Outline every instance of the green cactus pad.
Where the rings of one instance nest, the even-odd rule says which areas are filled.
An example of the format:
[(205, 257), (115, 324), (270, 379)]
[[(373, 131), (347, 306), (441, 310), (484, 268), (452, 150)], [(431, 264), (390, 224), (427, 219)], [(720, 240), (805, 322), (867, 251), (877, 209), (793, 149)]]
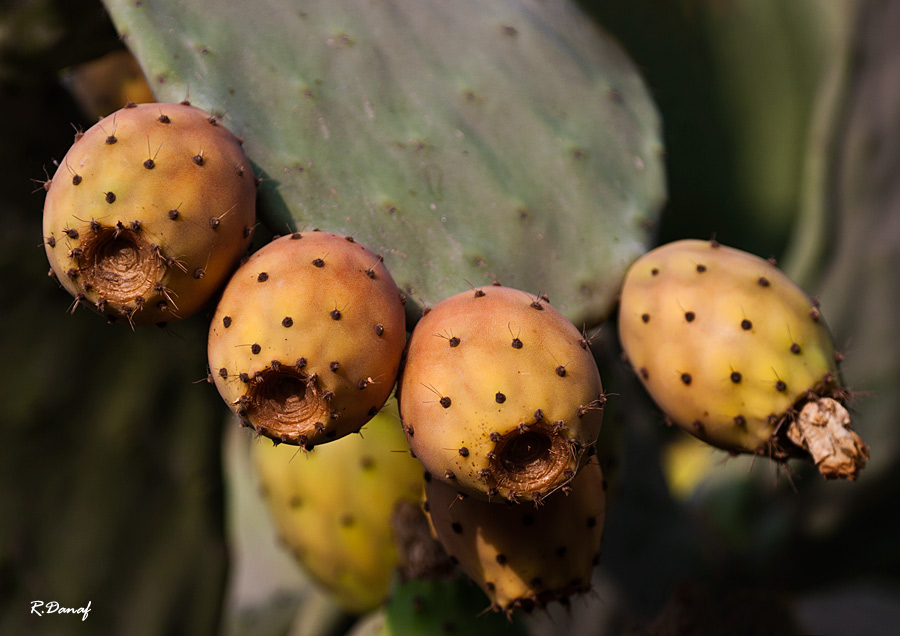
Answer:
[(430, 636), (436, 634), (467, 634), (471, 636), (489, 635), (494, 636), (519, 636), (527, 632), (520, 618), (510, 619), (501, 614), (485, 612), (490, 602), (476, 585), (462, 577), (447, 580), (426, 580), (416, 579), (398, 582), (392, 590), (390, 598), (383, 611), (383, 621), (378, 636)]
[(665, 191), (659, 118), (639, 74), (617, 45), (569, 2), (459, 0), (455, 3), (311, 1), (300, 7), (287, 0), (233, 3), (105, 0), (117, 28), (140, 61), (159, 99), (184, 100), (222, 114), (227, 125), (246, 140), (246, 150), (262, 176), (260, 217), (276, 232), (317, 227), (351, 235), (383, 254), (398, 283), (416, 305), (430, 305), (467, 287), (495, 281), (547, 295), (575, 324), (595, 324), (609, 314), (627, 265), (644, 251)]

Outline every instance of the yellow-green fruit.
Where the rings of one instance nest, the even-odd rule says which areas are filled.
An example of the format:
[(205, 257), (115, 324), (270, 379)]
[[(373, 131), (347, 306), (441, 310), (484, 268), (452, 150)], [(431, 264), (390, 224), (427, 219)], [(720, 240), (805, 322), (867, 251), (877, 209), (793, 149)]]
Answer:
[(112, 320), (122, 318), (133, 324), (160, 324), (182, 319), (200, 310), (222, 286), (248, 248), (255, 220), (256, 185), (250, 162), (242, 150), (240, 140), (219, 123), (217, 118), (187, 104), (153, 104), (131, 104), (102, 119), (84, 133), (79, 133), (48, 185), (43, 221), (44, 244), (51, 267), (61, 285), (75, 297), (75, 305), (86, 305)]
[(423, 484), (421, 465), (409, 455), (394, 401), (388, 406), (363, 428), (360, 435), (348, 436), (307, 453), (295, 447), (271, 444), (261, 438), (254, 448), (254, 462), (261, 479), (262, 490), (280, 536), (286, 546), (311, 577), (333, 594), (337, 601), (348, 611), (363, 613), (380, 605), (388, 593), (391, 577), (399, 559), (391, 523), (394, 507), (401, 502), (420, 502)]
[[(805, 404), (828, 399), (839, 407), (847, 392), (842, 387), (830, 334), (815, 302), (772, 263), (745, 252), (706, 241), (682, 240), (654, 249), (636, 261), (627, 272), (621, 296), (619, 331), (625, 353), (651, 396), (672, 421), (704, 441), (729, 451), (765, 454), (779, 459), (813, 452), (804, 445), (790, 442), (789, 436)], [(839, 441), (831, 440), (829, 453), (838, 458), (865, 454), (863, 445), (853, 443), (842, 449)], [(854, 477), (860, 466), (854, 459), (835, 476)], [(833, 430), (838, 437), (852, 436), (842, 423)]]
[(401, 414), (411, 448), (429, 472), (451, 486), (479, 497), (538, 501), (571, 480), (593, 450), (602, 422), (603, 391), (598, 369), (585, 339), (574, 325), (544, 299), (502, 286), (486, 286), (448, 298), (431, 309), (418, 323), (410, 339), (400, 390)]
[(309, 447), (355, 432), (377, 413), (389, 397), (395, 383), (406, 338), (405, 315), (399, 291), (380, 257), (350, 238), (326, 232), (304, 232), (279, 237), (255, 252), (231, 277), (218, 304), (209, 333), (208, 356), (211, 372), (221, 396), (249, 426), (277, 441)]
[(518, 607), (528, 609), (589, 590), (593, 568), (599, 561), (605, 513), (605, 498), (602, 472), (597, 462), (587, 463), (567, 489), (558, 491), (547, 497), (539, 507), (530, 504), (494, 503), (462, 495), (439, 480), (431, 479), (426, 482), (426, 508), (436, 536), (461, 569), (484, 590), (497, 610), (510, 611)]

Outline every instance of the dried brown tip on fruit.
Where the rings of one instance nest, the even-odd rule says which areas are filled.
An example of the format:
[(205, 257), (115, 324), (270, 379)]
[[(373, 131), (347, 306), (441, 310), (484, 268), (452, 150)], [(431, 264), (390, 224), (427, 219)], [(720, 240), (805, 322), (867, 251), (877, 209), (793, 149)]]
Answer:
[(787, 428), (787, 437), (795, 445), (807, 451), (821, 474), (827, 479), (839, 479), (856, 480), (869, 458), (869, 448), (851, 427), (850, 416), (846, 408), (834, 399), (824, 397), (807, 402)]
[(248, 391), (247, 418), (256, 426), (262, 429), (262, 434), (268, 437), (294, 444), (302, 437), (315, 443), (315, 438), (322, 432), (316, 425), (328, 419), (330, 411), (325, 392), (319, 389), (316, 376), (300, 371), (298, 366), (279, 365), (277, 369), (270, 367), (257, 374)]
[(503, 435), (491, 436), (492, 440), (497, 439), (494, 448), (489, 454), (487, 481), (498, 488), (523, 494), (536, 492), (549, 493), (569, 480), (570, 462), (573, 452), (567, 437), (554, 428), (553, 424), (541, 420), (526, 426), (515, 429)]
[(95, 291), (101, 297), (118, 304), (130, 303), (137, 297), (147, 297), (162, 275), (163, 265), (157, 257), (152, 245), (142, 238), (139, 231), (125, 227), (92, 227), (85, 234), (81, 243), (78, 272), (87, 287)]

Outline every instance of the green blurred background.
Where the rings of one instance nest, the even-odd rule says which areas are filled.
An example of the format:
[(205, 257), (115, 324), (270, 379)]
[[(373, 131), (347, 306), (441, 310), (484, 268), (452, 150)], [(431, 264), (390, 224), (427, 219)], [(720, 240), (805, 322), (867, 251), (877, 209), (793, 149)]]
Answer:
[[(613, 325), (601, 329), (595, 350), (611, 399), (599, 448), (612, 487), (604, 553), (592, 595), (527, 621), (535, 634), (895, 634), (900, 613), (900, 259), (900, 0), (582, 0), (582, 7), (617, 38), (642, 71), (660, 110), (664, 124), (669, 197), (658, 231), (659, 242), (685, 237), (710, 238), (778, 260), (820, 303), (846, 361), (844, 378), (859, 393), (853, 404), (856, 428), (870, 445), (872, 458), (858, 483), (825, 483), (806, 466), (791, 464), (790, 475), (766, 462), (729, 458), (668, 429), (620, 360)], [(4, 125), (0, 161), (0, 268), (4, 404), (0, 414), (0, 634), (339, 634), (352, 622), (315, 591), (276, 545), (245, 457), (251, 440), (236, 427), (205, 377), (206, 314), (163, 330), (131, 331), (80, 310), (68, 316), (68, 298), (48, 276), (41, 243), (42, 181), (69, 147), (75, 129), (120, 106), (121, 92), (76, 73), (78, 66), (123, 48), (98, 0), (6, 0), (0, 7), (0, 116)], [(29, 615), (32, 600), (92, 609), (86, 621), (63, 615)]]

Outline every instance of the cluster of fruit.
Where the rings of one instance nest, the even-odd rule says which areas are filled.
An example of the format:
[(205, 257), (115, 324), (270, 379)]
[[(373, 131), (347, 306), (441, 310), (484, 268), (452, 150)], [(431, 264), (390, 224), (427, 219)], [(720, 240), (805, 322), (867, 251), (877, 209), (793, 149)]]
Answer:
[[(375, 446), (368, 447), (369, 468), (382, 470), (417, 457), (419, 484), (424, 467), (425, 507), (437, 537), (462, 570), (482, 586), (498, 610), (540, 604), (586, 590), (599, 553), (603, 518), (603, 479), (598, 464), (589, 462), (600, 428), (604, 398), (598, 368), (582, 334), (543, 298), (501, 286), (479, 287), (440, 302), (417, 322), (407, 343), (403, 298), (380, 257), (349, 237), (314, 230), (281, 236), (259, 249), (233, 274), (219, 301), (209, 332), (209, 366), (219, 392), (245, 425), (278, 444), (298, 445), (308, 452), (323, 444), (343, 447), (345, 437), (360, 431), (379, 413), (397, 384), (400, 419), (394, 422), (408, 442), (376, 454)], [(360, 502), (353, 483), (346, 493), (311, 513), (325, 515), (337, 507), (343, 511), (330, 536), (342, 536), (341, 526), (381, 505), (377, 493)], [(409, 482), (383, 480), (383, 498), (393, 500), (393, 487)], [(406, 450), (399, 459), (386, 457), (390, 450)], [(328, 489), (334, 478), (315, 484), (316, 489)], [(353, 555), (368, 546), (361, 536)], [(266, 491), (276, 491), (279, 486), (268, 479)], [(302, 501), (308, 494), (294, 489), (293, 496)], [(351, 497), (359, 503), (354, 509), (346, 505)], [(389, 505), (380, 518), (389, 522)]]
[[(587, 590), (599, 556), (605, 509), (603, 476), (594, 455), (606, 398), (588, 340), (545, 296), (496, 285), (473, 288), (426, 308), (408, 333), (405, 301), (381, 258), (349, 236), (311, 230), (277, 237), (244, 260), (255, 224), (255, 179), (240, 142), (213, 117), (185, 103), (129, 105), (79, 135), (47, 187), (43, 238), (53, 273), (79, 304), (133, 325), (167, 323), (195, 313), (221, 292), (209, 331), (208, 354), (211, 381), (244, 426), (336, 469), (328, 476), (293, 478), (282, 459), (260, 452), (257, 463), (281, 532), (300, 560), (352, 608), (363, 611), (382, 596), (395, 556), (387, 529), (396, 500), (422, 500), (433, 532), (455, 564), (480, 585), (498, 611), (539, 606)], [(648, 391), (670, 420), (715, 447), (785, 459), (810, 457), (824, 476), (855, 479), (869, 450), (850, 428), (838, 360), (817, 305), (771, 263), (713, 242), (679, 241), (649, 252), (632, 265), (623, 284), (618, 327), (624, 351)], [(399, 417), (378, 416), (396, 388)], [(366, 559), (377, 532), (384, 536), (378, 559)], [(334, 460), (309, 451), (325, 443), (335, 449)]]

